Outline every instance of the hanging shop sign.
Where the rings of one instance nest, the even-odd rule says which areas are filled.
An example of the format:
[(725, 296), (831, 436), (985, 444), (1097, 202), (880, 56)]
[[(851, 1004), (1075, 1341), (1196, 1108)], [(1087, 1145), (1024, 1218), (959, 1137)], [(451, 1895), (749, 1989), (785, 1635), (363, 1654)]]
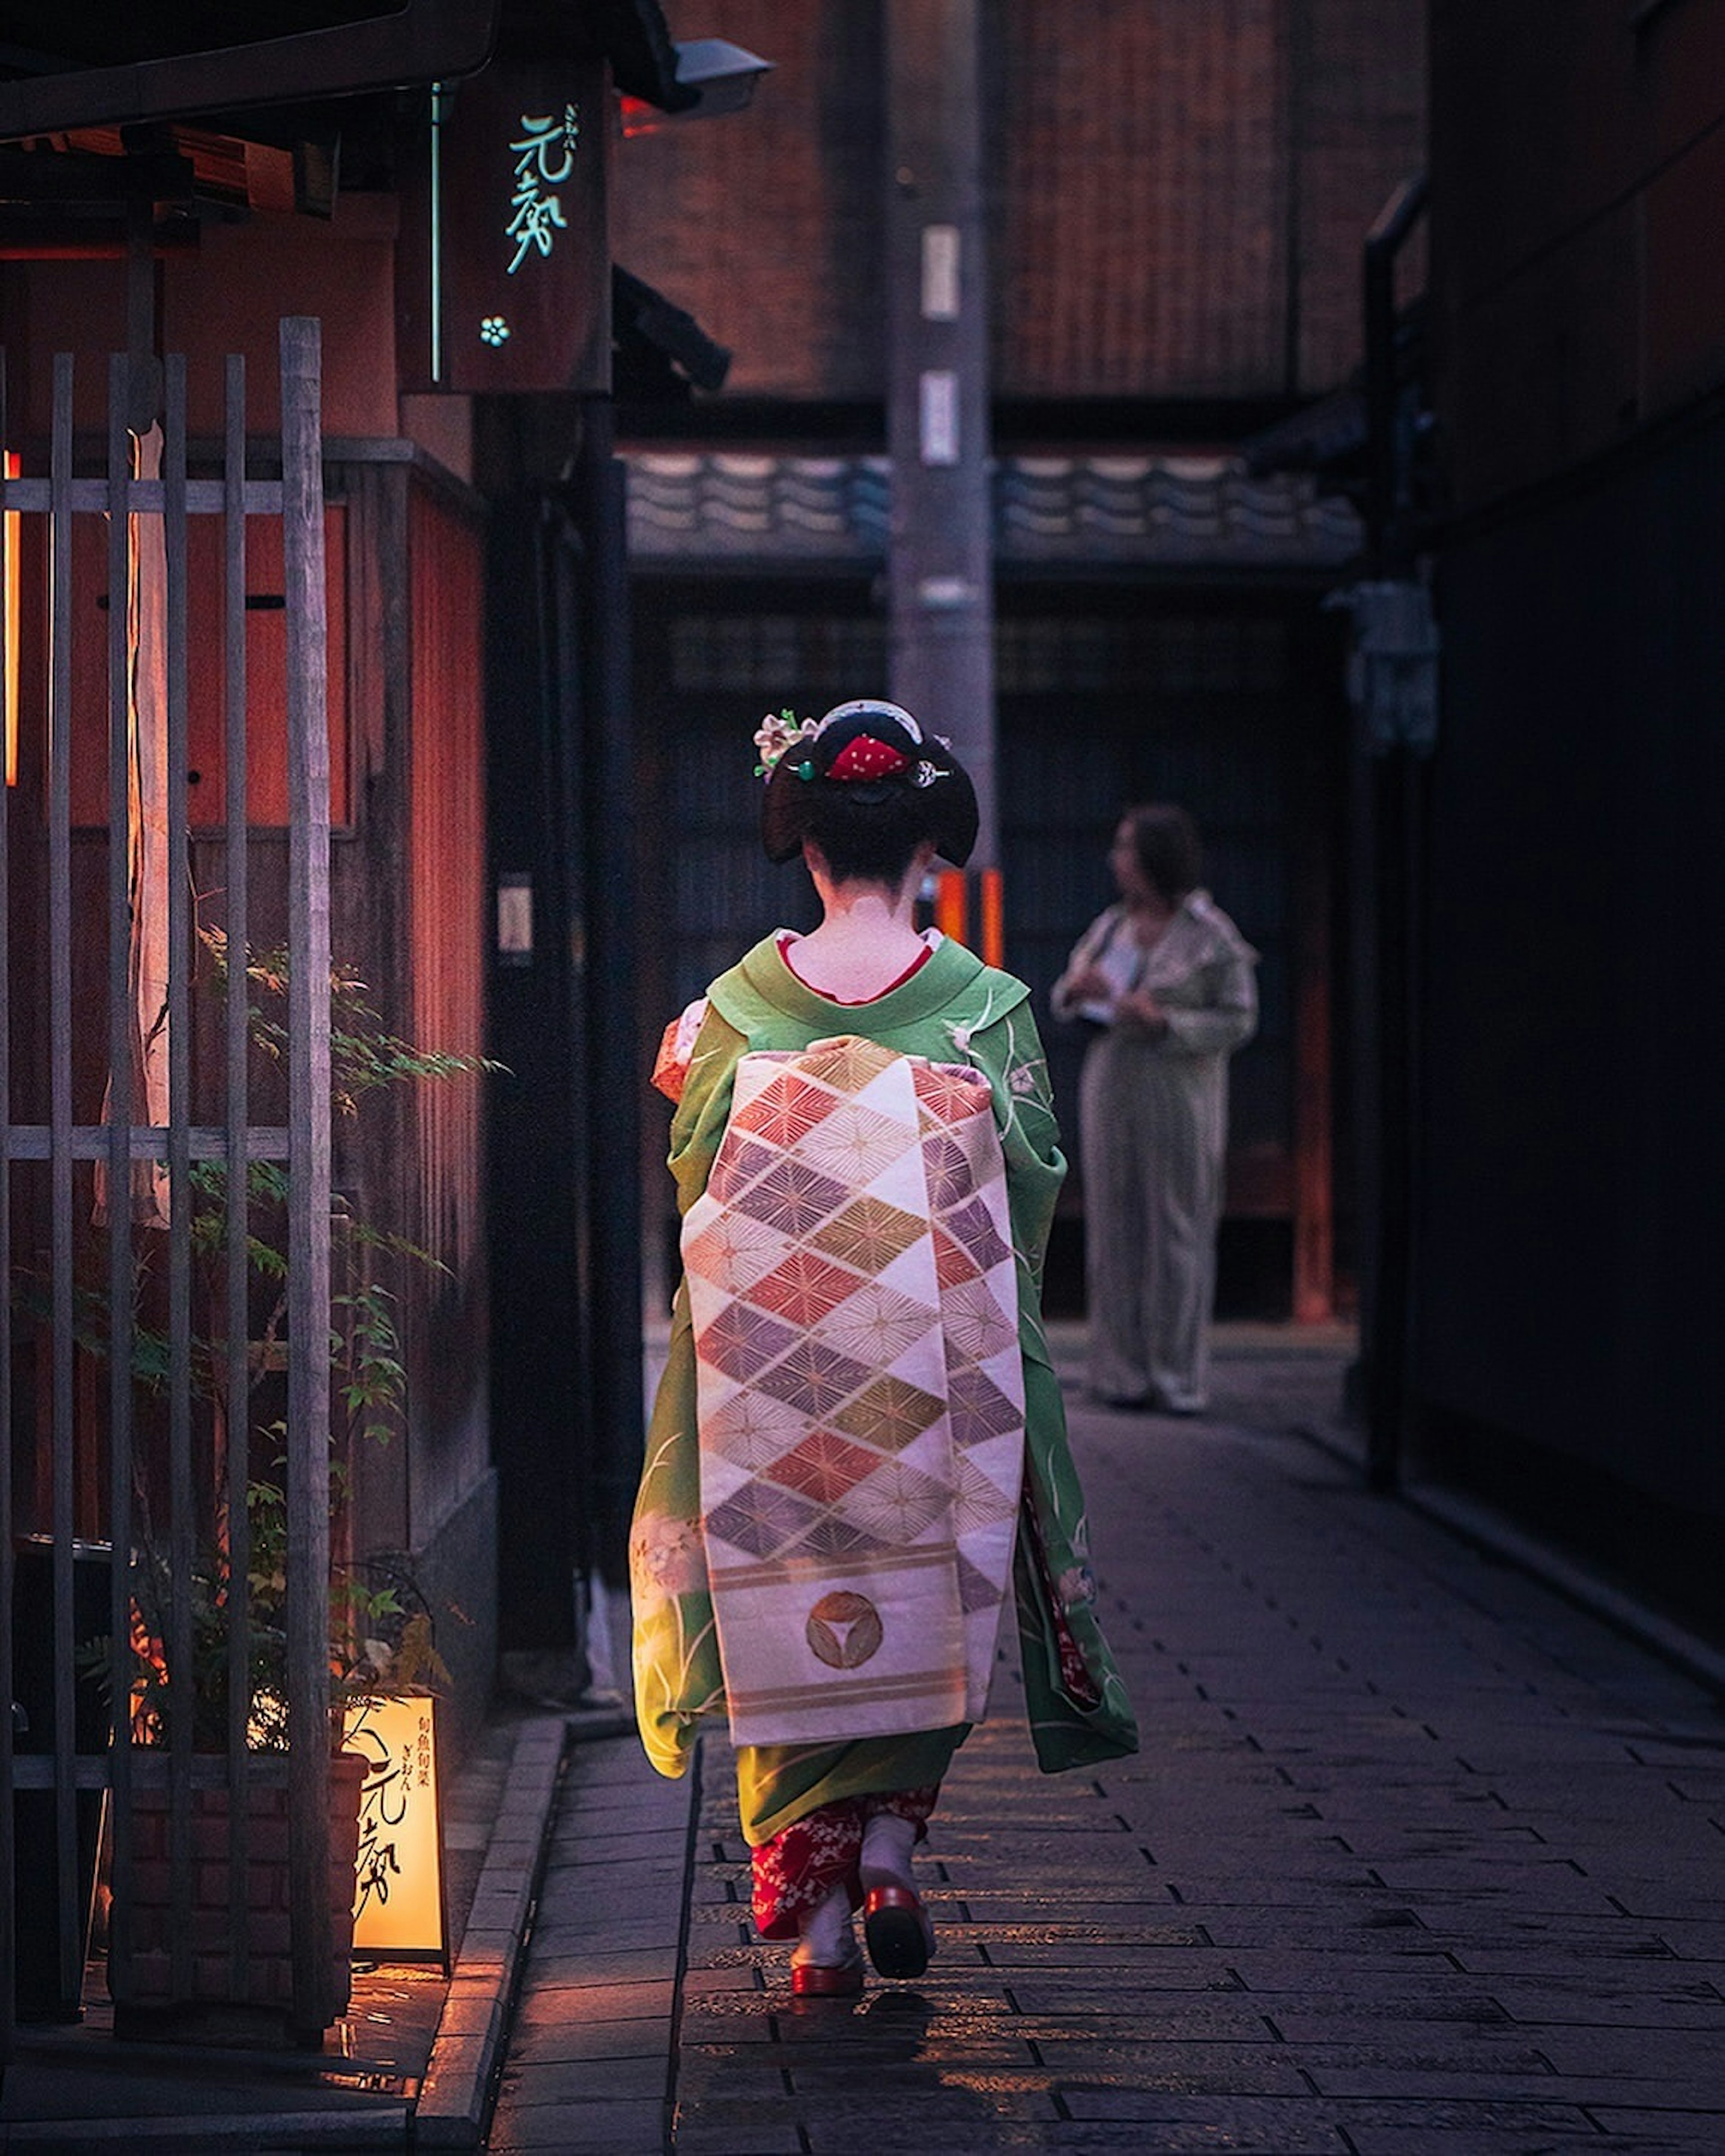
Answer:
[(610, 100), (603, 64), (495, 62), (475, 77), (428, 90), (403, 192), (403, 223), (397, 250), (399, 342), (404, 386), (413, 390), (473, 393), (603, 391), (609, 384), (609, 271), (604, 181)]
[(362, 1789), (353, 1941), (355, 1950), (387, 1958), (434, 1958), (448, 1962), (434, 1698), (393, 1696), (357, 1702), (346, 1713), (345, 1749), (364, 1757), (367, 1770)]

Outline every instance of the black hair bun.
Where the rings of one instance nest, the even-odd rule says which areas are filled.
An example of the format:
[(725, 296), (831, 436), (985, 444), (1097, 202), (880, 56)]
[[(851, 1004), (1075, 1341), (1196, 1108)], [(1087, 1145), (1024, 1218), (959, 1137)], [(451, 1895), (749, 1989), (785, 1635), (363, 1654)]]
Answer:
[(979, 815), (973, 782), (947, 747), (924, 732), (910, 713), (890, 703), (864, 700), (836, 706), (820, 721), (814, 736), (793, 741), (768, 776), (762, 803), (762, 830), (764, 851), (775, 864), (793, 859), (808, 837), (830, 856), (849, 850), (845, 840), (872, 824), (905, 835), (906, 859), (926, 839), (954, 866), (963, 866), (976, 843)]

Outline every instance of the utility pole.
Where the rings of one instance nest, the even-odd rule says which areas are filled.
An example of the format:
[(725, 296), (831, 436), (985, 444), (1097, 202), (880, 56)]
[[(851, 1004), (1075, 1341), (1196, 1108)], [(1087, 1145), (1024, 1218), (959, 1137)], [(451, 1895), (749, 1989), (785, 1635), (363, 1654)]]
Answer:
[(988, 467), (988, 320), (982, 169), (979, 0), (887, 0), (885, 46), (888, 435), (892, 490), (887, 554), (891, 696), (934, 732), (949, 739), (974, 782), (981, 816), (973, 866), (991, 870), (999, 863), (993, 654), (992, 534)]

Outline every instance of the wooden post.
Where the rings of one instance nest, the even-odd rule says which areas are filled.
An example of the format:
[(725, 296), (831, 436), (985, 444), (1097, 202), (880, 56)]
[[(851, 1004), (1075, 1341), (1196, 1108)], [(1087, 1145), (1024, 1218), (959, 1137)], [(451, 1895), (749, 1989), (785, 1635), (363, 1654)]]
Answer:
[[(73, 1605), (74, 1306), (74, 1246), (72, 944), (70, 776), (74, 366), (71, 354), (54, 356), (50, 485), (52, 644), (49, 673), (49, 834), (51, 1286), (52, 1327), (51, 1494), (55, 1823), (57, 1876), (63, 1883), (75, 1875)], [(82, 1944), (69, 1894), (59, 1897), (57, 1930), (61, 1994), (77, 1995)]]
[(998, 864), (986, 292), (983, 204), (978, 0), (888, 0), (886, 14), (887, 381), (891, 491), (887, 572), (891, 696), (951, 743), (975, 783), (981, 822), (973, 864), (987, 869)]
[[(0, 1298), (0, 1871), (8, 1890), (0, 1896), (0, 2074), (11, 2056), (14, 2012), (13, 1812), (13, 1549), (12, 1485), (13, 1452), (11, 1389), (13, 1352), (10, 1295)], [(0, 896), (5, 899), (5, 920), (0, 920), (0, 1278), (11, 1279), (11, 1070), (9, 942), (11, 914), (9, 829), (10, 789), (0, 770)], [(8, 716), (5, 691), (12, 660), (6, 598), (11, 521), (0, 512), (0, 734), (4, 732)], [(8, 439), (7, 387), (3, 351), (0, 351), (0, 445)], [(4, 466), (0, 465), (0, 488), (3, 488)]]
[(225, 881), (228, 966), (225, 1005), (226, 1430), (228, 1653), (229, 1981), (235, 1996), (240, 1995), (249, 1956), (250, 1933), (246, 1885), (251, 1841), (249, 1807), (245, 1796), (250, 1622), (249, 1264), (248, 1260), (249, 983), (247, 971), (249, 917), (247, 685), (246, 676), (245, 362), (242, 355), (229, 355), (226, 361), (223, 504)]
[[(164, 571), (161, 602), (165, 647), (168, 1051), (168, 1428), (172, 1565), (177, 1580), (190, 1578), (196, 1559), (196, 1502), (192, 1434), (190, 1122), (191, 942), (187, 777), (186, 369), (183, 354), (167, 361), (161, 534)], [(171, 1954), (176, 1991), (190, 1996), (193, 1965), (191, 1942), (193, 1894), (192, 1764), (193, 1742), (188, 1686), (170, 1724), (170, 1848), (173, 1906)], [(190, 1596), (181, 1593), (170, 1601), (170, 1669), (190, 1674), (193, 1664), (193, 1634)], [(137, 566), (141, 612), (151, 603), (141, 561)]]
[(591, 1240), (591, 1399), (594, 1428), (589, 1437), (588, 1495), (598, 1517), (575, 1522), (583, 1573), (615, 1579), (626, 1553), (629, 1512), (641, 1454), (641, 1228), (639, 1183), (628, 1166), (639, 1156), (639, 1073), (635, 1060), (636, 907), (632, 879), (636, 851), (634, 803), (638, 767), (632, 732), (624, 467), (614, 454), (614, 413), (609, 396), (585, 397), (578, 470), (583, 495), (593, 638), (584, 673), (591, 736), (584, 762), (588, 829), (601, 836), (586, 867), (590, 1100), (603, 1104), (608, 1142), (589, 1159), (587, 1229)]
[(323, 2028), (329, 2017), (331, 1947), (329, 1797), (331, 1727), (328, 1679), (331, 1251), (329, 767), (326, 696), (326, 629), (321, 427), (321, 333), (316, 318), (289, 317), (280, 326), (284, 543), (290, 769), (289, 1325), (286, 1615), (290, 1725), (290, 1889), (292, 1923), (294, 2023), (302, 2032)]

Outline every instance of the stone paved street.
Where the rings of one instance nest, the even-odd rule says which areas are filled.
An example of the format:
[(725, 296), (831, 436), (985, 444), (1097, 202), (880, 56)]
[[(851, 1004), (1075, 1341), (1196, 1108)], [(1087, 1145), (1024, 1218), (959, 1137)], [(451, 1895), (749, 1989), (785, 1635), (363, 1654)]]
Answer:
[(1709, 2152), (1725, 2150), (1725, 1720), (1707, 1691), (1551, 1593), (1399, 1505), (1365, 1496), (1350, 1467), (1286, 1426), (1305, 1418), (1339, 1363), (1240, 1353), (1222, 1363), (1215, 1419), (1192, 1424), (1074, 1410), (1107, 1609), (1144, 1730), (1142, 1755), (1093, 1775), (1037, 1776), (1004, 1664), (993, 1718), (959, 1755), (922, 1868), (942, 1944), (928, 1978), (910, 1986), (874, 1982), (857, 2004), (792, 2003), (783, 1950), (752, 1944), (726, 1748), (709, 1740), (698, 1791), (656, 1781), (626, 1740), (574, 1753), (490, 2146), (634, 2156), (768, 2156), (787, 2151), (1209, 2150), (1450, 2156), (1566, 2149)]

